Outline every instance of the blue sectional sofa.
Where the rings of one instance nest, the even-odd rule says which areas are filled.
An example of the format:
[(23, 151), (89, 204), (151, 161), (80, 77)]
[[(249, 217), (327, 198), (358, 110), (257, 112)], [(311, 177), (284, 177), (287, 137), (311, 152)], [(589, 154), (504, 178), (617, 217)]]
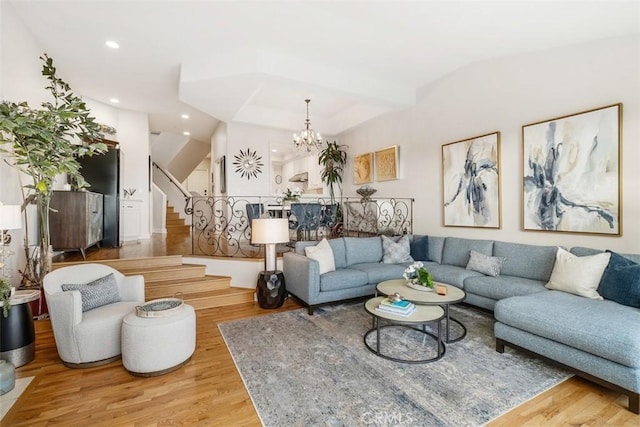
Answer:
[[(422, 261), (435, 280), (465, 289), (466, 297), (464, 302), (494, 312), (495, 320), (496, 351), (503, 352), (505, 345), (540, 356), (557, 363), (588, 379), (628, 394), (630, 411), (640, 413), (640, 309), (608, 300), (595, 300), (559, 291), (548, 290), (544, 285), (549, 281), (555, 265), (557, 247), (451, 237), (411, 236), (414, 242), (422, 241), (426, 249), (415, 253), (428, 254), (415, 259)], [(377, 283), (389, 279), (400, 278), (404, 269), (411, 263), (387, 264), (381, 262), (384, 254), (381, 237), (356, 238), (346, 237), (329, 240), (335, 263), (335, 270), (320, 275), (318, 262), (305, 256), (304, 248), (318, 242), (297, 242), (294, 252), (284, 254), (283, 268), (289, 293), (306, 303), (310, 315), (318, 305), (374, 294)], [(500, 274), (494, 277), (467, 268), (471, 251), (493, 257), (500, 257), (504, 260)], [(576, 256), (586, 256), (601, 252), (595, 249), (575, 247), (570, 251)], [(640, 263), (640, 255), (626, 254), (629, 259)]]

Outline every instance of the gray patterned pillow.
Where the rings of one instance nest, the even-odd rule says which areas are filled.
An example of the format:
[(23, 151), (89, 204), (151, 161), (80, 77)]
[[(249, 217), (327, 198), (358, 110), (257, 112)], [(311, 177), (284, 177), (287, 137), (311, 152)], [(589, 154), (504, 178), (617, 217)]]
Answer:
[(498, 276), (500, 273), (504, 262), (507, 259), (503, 257), (496, 257), (488, 256), (478, 252), (471, 250), (469, 260), (466, 266), (466, 269), (476, 271), (491, 276)]
[(402, 236), (396, 243), (389, 237), (382, 235), (383, 256), (382, 261), (384, 263), (393, 263), (412, 262), (414, 261), (410, 254), (410, 240), (408, 235)]
[(63, 284), (61, 287), (63, 291), (79, 290), (81, 296), (83, 312), (105, 305), (121, 301), (117, 286), (116, 280), (114, 274), (110, 274), (86, 284)]

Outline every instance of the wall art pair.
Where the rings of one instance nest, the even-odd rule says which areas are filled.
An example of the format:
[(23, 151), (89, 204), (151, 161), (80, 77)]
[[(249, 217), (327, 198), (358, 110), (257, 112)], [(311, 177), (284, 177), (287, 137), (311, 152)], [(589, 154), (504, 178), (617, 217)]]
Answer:
[[(523, 230), (566, 232), (613, 235), (621, 235), (621, 200), (620, 167), (622, 103), (608, 106), (522, 126), (523, 173), (522, 226)], [(445, 226), (501, 228), (500, 165), (500, 131), (448, 144), (442, 146), (443, 183), (443, 217)]]
[(394, 145), (372, 153), (367, 153), (354, 157), (354, 183), (357, 185), (372, 183), (374, 179), (374, 169), (375, 171), (375, 180), (379, 182), (384, 181), (398, 179), (399, 173), (398, 150), (398, 146)]

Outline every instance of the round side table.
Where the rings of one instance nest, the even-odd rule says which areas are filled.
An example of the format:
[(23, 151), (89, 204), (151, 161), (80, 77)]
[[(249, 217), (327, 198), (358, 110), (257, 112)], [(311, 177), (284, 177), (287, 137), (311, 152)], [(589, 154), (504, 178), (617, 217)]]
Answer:
[[(8, 361), (13, 364), (16, 368), (24, 365), (32, 361), (35, 357), (35, 331), (32, 311), (29, 303), (40, 298), (40, 290), (18, 290), (10, 299), (9, 303), (11, 307), (7, 319), (0, 312), (0, 358)], [(0, 308), (4, 304), (0, 301)]]

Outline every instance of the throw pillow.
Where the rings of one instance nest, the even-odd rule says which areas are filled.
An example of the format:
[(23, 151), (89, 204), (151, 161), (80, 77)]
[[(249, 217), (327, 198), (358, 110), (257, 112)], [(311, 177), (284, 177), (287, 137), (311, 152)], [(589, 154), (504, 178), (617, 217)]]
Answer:
[(319, 274), (323, 274), (328, 272), (335, 271), (335, 262), (333, 252), (331, 246), (325, 237), (317, 245), (313, 246), (309, 246), (305, 247), (305, 254), (308, 258), (313, 259), (317, 261), (319, 265)]
[(610, 253), (610, 260), (608, 265), (604, 272), (598, 288), (598, 293), (605, 299), (611, 300), (623, 305), (640, 308), (640, 264), (632, 261), (612, 251), (606, 251)]
[(429, 247), (428, 236), (424, 236), (416, 237), (414, 236), (413, 240), (410, 244), (410, 254), (414, 261), (430, 261), (429, 256)]
[(466, 266), (466, 270), (472, 270), (491, 276), (497, 276), (500, 274), (504, 261), (507, 259), (503, 257), (496, 257), (488, 256), (476, 251), (471, 250), (469, 255), (469, 260)]
[(547, 289), (557, 290), (593, 299), (602, 299), (597, 290), (598, 286), (609, 261), (610, 257), (610, 253), (604, 253), (588, 256), (579, 257), (559, 247), (558, 247), (555, 264), (549, 281), (546, 285)]
[(410, 240), (408, 235), (403, 235), (396, 243), (389, 237), (382, 235), (383, 257), (381, 262), (389, 264), (394, 263), (392, 264), (407, 262), (413, 262), (414, 260), (410, 254)]
[(84, 312), (105, 305), (121, 301), (117, 286), (116, 280), (114, 274), (110, 273), (109, 275), (100, 278), (86, 284), (63, 284), (61, 287), (63, 291), (79, 290), (82, 303), (82, 311)]

